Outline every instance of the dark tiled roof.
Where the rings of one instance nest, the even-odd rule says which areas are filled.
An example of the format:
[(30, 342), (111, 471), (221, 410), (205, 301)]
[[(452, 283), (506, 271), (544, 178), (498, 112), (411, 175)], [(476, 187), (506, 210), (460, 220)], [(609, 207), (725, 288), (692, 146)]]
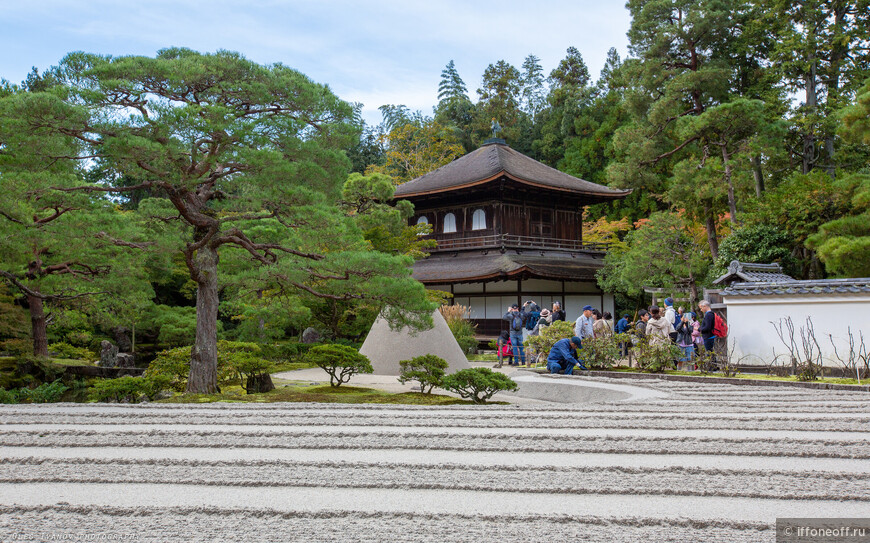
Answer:
[(740, 262), (735, 260), (730, 263), (728, 272), (712, 282), (715, 284), (729, 284), (740, 281), (747, 282), (769, 282), (773, 283), (786, 282), (793, 282), (795, 279), (783, 273), (780, 264), (776, 263), (769, 264), (749, 263)]
[(543, 164), (514, 150), (505, 144), (490, 143), (450, 163), (422, 176), (402, 184), (396, 188), (395, 198), (403, 198), (418, 195), (435, 193), (492, 180), (503, 174), (519, 182), (583, 195), (593, 196), (602, 201), (622, 198), (629, 194), (631, 190), (617, 190), (577, 178)]
[(769, 296), (802, 295), (852, 294), (865, 293), (870, 294), (870, 278), (853, 278), (851, 279), (802, 280), (793, 280), (789, 282), (755, 282), (735, 283), (731, 285), (722, 292), (722, 296)]
[(603, 255), (579, 253), (546, 252), (542, 255), (538, 252), (517, 254), (512, 251), (503, 254), (497, 251), (491, 251), (486, 254), (477, 251), (461, 253), (436, 253), (425, 259), (414, 263), (413, 278), (425, 283), (432, 284), (493, 279), (509, 279), (525, 273), (541, 278), (573, 280), (594, 280), (596, 270), (603, 266)]

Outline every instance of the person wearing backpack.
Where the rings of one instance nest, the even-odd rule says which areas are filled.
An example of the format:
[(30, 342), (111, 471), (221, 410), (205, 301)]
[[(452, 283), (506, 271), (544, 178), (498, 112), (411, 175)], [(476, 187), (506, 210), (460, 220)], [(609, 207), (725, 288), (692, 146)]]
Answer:
[[(518, 304), (512, 304), (502, 318), (509, 323), (509, 334), (515, 359), (508, 365), (525, 365), (525, 357), (523, 343), (523, 332), (525, 324), (529, 314), (525, 311), (520, 311)], [(529, 305), (524, 304), (524, 309)]]
[(665, 306), (664, 317), (671, 324), (671, 329), (669, 332), (669, 336), (672, 342), (676, 343), (677, 335), (676, 328), (679, 322), (676, 317), (676, 312), (673, 306), (674, 302), (672, 298), (669, 297), (664, 300)]
[(525, 322), (525, 326), (522, 333), (524, 341), (531, 335), (531, 333), (535, 328), (541, 315), (541, 308), (533, 301), (527, 301), (523, 307), (524, 311), (529, 312)]

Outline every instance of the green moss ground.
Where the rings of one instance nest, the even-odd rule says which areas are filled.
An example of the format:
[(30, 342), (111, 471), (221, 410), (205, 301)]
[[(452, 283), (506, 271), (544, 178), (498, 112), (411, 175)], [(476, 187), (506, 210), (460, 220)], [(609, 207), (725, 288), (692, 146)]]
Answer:
[(306, 402), (360, 404), (399, 404), (422, 405), (447, 405), (472, 404), (472, 402), (437, 394), (421, 394), (417, 392), (393, 393), (362, 387), (347, 386), (333, 387), (327, 385), (290, 382), (291, 383), (277, 385), (276, 389), (267, 393), (249, 395), (239, 386), (225, 388), (220, 394), (207, 395), (195, 394), (185, 394), (158, 401), (157, 403), (202, 403), (225, 402), (268, 403), (277, 402)]

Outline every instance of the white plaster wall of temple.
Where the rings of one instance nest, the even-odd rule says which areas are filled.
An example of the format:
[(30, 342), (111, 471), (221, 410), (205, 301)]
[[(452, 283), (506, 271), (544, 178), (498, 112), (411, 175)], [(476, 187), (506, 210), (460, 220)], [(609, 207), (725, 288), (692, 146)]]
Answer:
[(870, 350), (870, 293), (857, 295), (725, 296), (724, 301), (727, 306), (727, 317), (729, 329), (728, 343), (733, 355), (741, 364), (760, 365), (768, 363), (777, 355), (782, 355), (781, 361), (788, 360), (788, 350), (780, 339), (773, 324), (781, 322), (790, 317), (794, 327), (794, 338), (800, 350), (801, 344), (801, 329), (808, 330), (807, 319), (811, 320), (812, 326), (826, 366), (842, 367), (834, 354), (834, 346), (844, 359), (849, 350), (849, 327), (857, 343), (862, 332), (866, 347)]

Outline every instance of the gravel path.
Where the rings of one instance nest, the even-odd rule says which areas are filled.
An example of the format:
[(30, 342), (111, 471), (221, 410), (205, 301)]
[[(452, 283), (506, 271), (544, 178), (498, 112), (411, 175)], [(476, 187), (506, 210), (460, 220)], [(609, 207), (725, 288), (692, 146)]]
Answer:
[(307, 404), (107, 405), (48, 405), (0, 406), (0, 541), (97, 540), (156, 541), (543, 541), (774, 541), (773, 524), (777, 517), (863, 517), (870, 508), (870, 394), (853, 392), (654, 381), (645, 381), (632, 402), (544, 403), (481, 407), (356, 406)]

